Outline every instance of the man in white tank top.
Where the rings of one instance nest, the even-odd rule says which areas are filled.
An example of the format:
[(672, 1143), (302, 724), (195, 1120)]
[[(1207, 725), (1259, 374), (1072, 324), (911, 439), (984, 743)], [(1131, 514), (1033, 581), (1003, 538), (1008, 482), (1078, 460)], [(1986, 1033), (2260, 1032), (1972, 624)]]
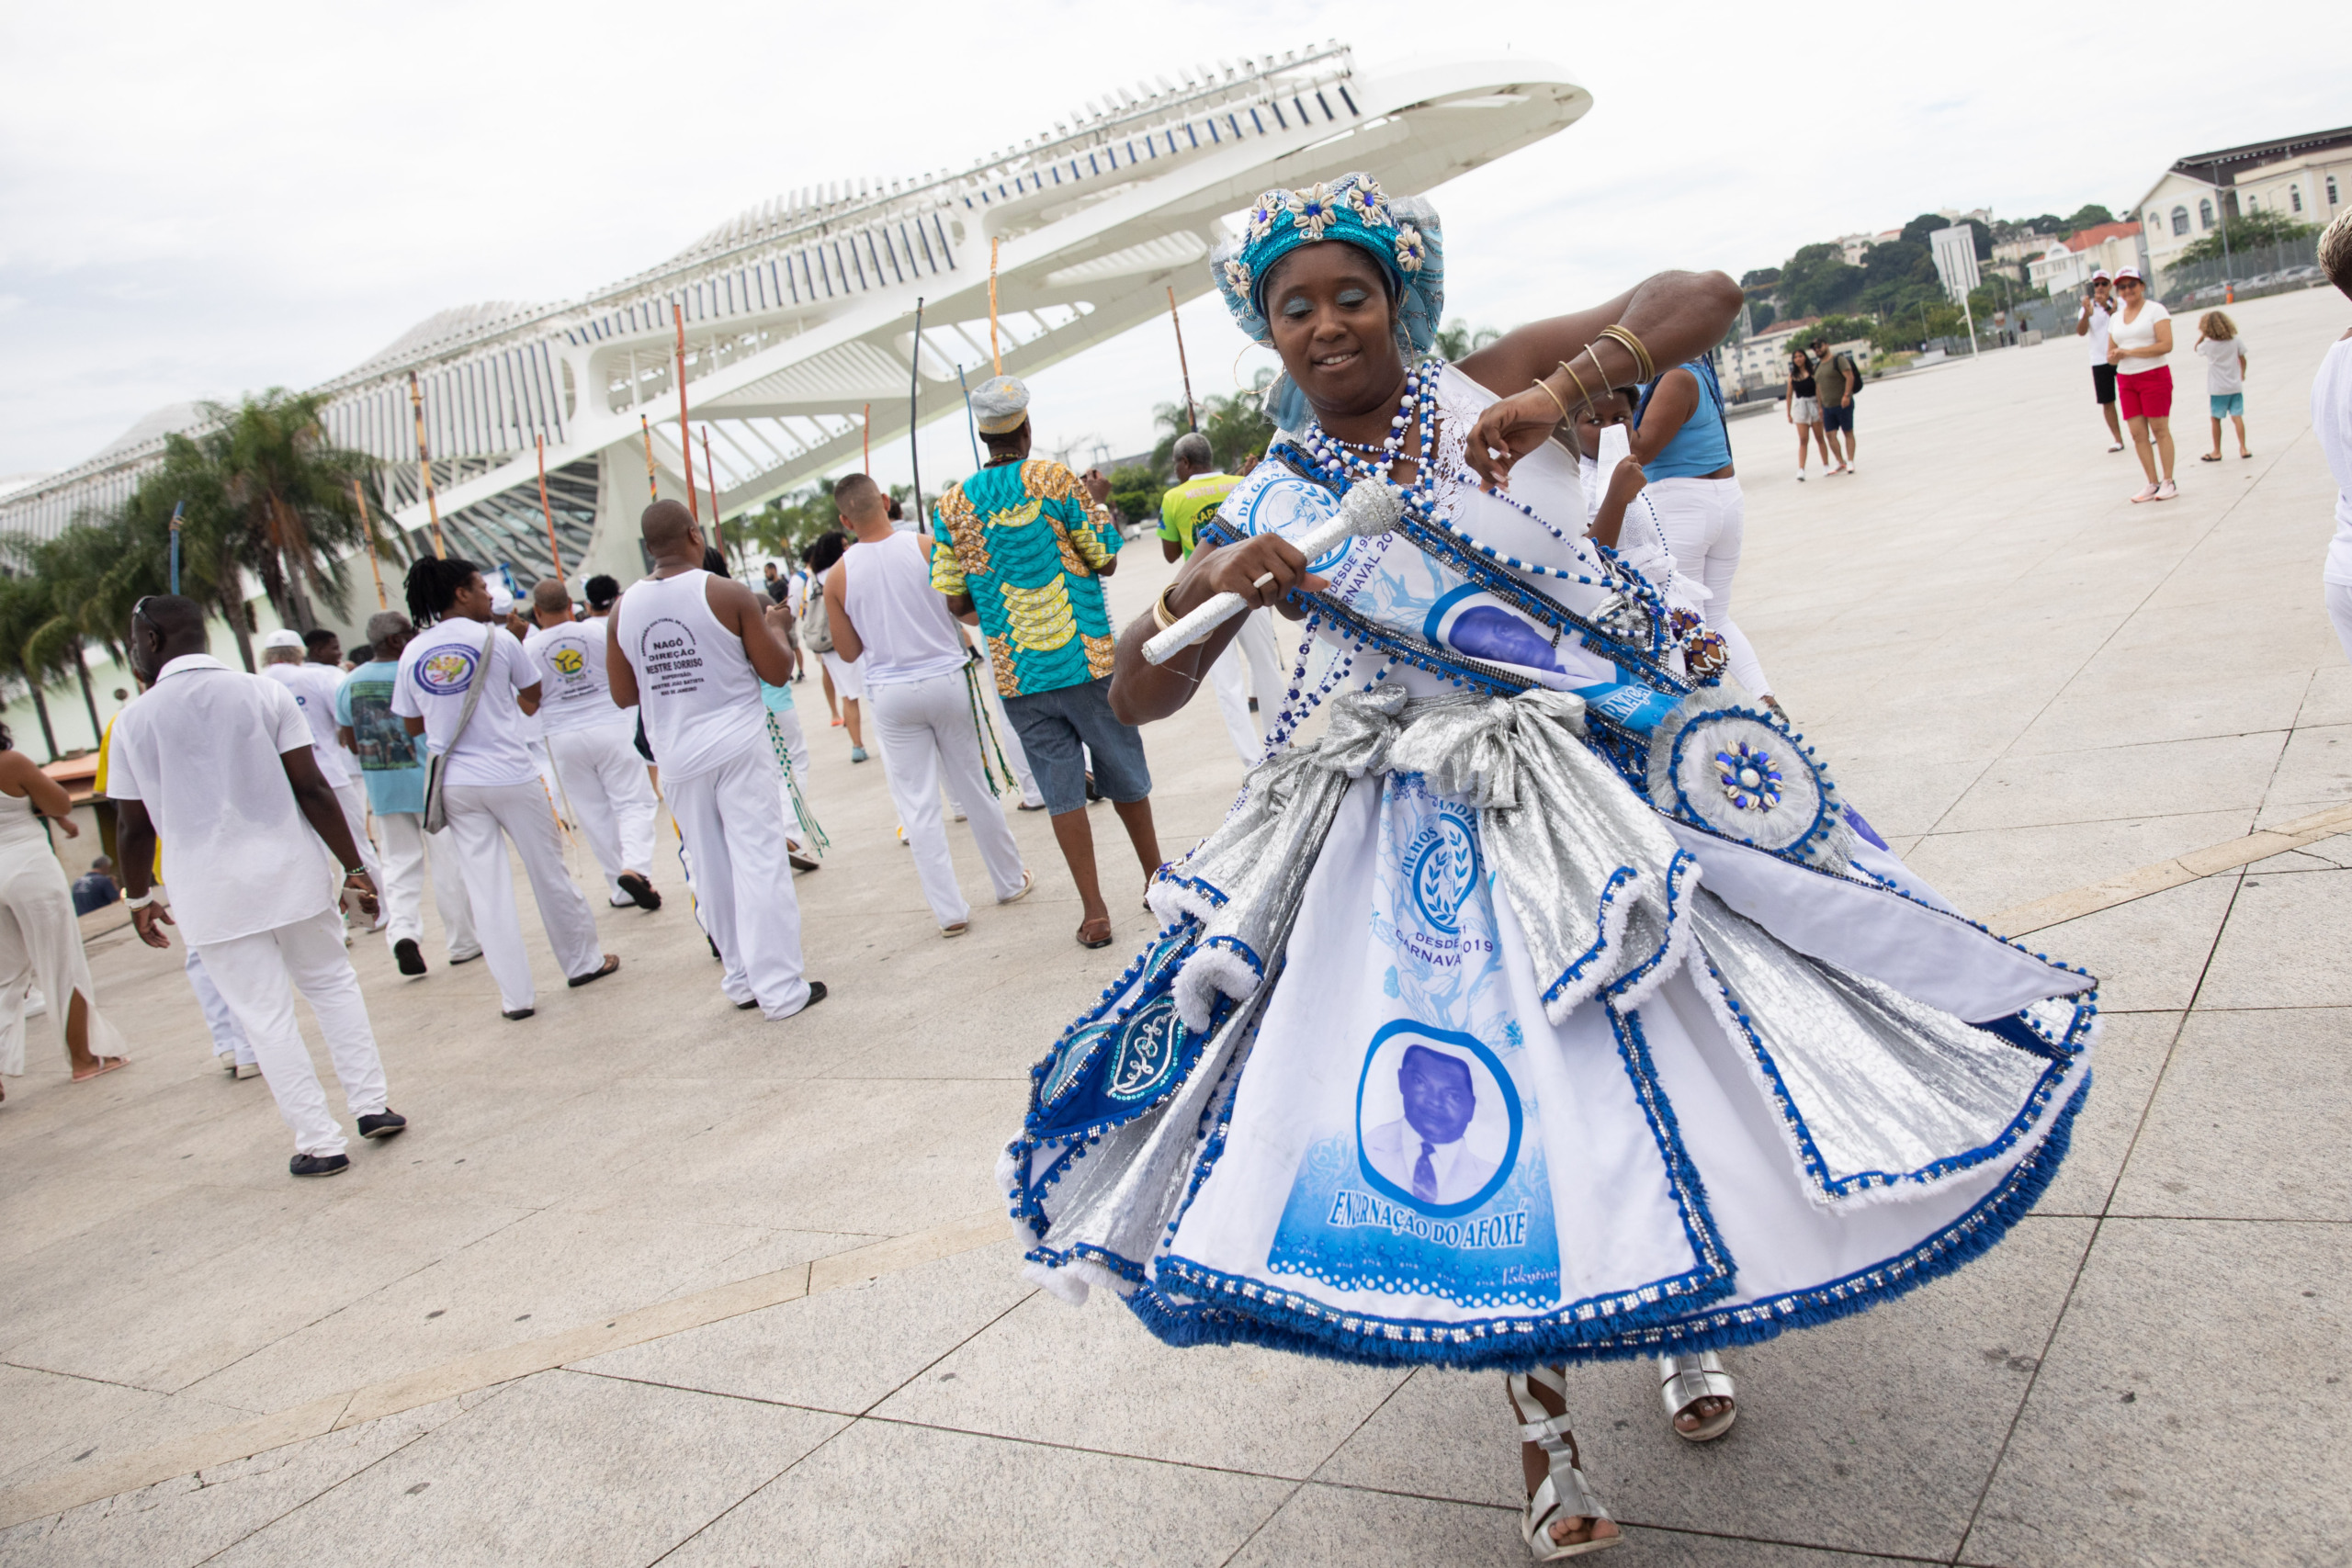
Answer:
[(525, 640), (544, 675), (540, 712), (558, 805), (580, 826), (606, 877), (610, 905), (656, 910), (662, 901), (650, 881), (658, 804), (643, 760), (635, 750), (633, 717), (612, 702), (605, 666), (608, 627), (575, 620), (569, 592), (560, 580), (544, 579), (532, 591), (534, 627)]
[(1035, 886), (983, 769), (970, 684), (964, 667), (974, 658), (944, 599), (932, 586), (929, 554), (920, 535), (895, 531), (882, 492), (868, 476), (854, 473), (839, 482), (832, 495), (841, 515), (858, 538), (828, 575), (824, 589), (835, 650), (858, 669), (891, 794), (914, 857), (924, 894), (945, 936), (967, 931), (971, 910), (956, 882), (939, 804), (940, 784), (963, 807), (999, 903), (1012, 903)]
[(612, 702), (619, 708), (639, 707), (649, 744), (662, 773), (670, 807), (692, 863), (699, 913), (723, 963), (722, 990), (741, 1009), (759, 1008), (770, 1021), (789, 1017), (824, 998), (825, 986), (804, 979), (799, 923), (775, 759), (768, 738), (760, 681), (781, 685), (791, 674), (791, 654), (765, 625), (756, 595), (742, 583), (703, 570), (705, 539), (684, 505), (662, 500), (643, 512), (640, 530), (655, 572), (627, 590), (607, 623), (606, 669)]

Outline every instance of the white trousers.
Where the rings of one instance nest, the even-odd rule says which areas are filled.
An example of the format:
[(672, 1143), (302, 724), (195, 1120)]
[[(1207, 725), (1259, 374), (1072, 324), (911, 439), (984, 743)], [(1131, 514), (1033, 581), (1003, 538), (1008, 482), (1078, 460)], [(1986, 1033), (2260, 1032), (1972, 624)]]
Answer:
[(455, 835), (449, 829), (430, 836), (424, 831), (422, 814), (394, 813), (377, 817), (384, 874), (381, 884), (387, 921), (385, 934), (389, 945), (404, 939), (423, 941), (422, 897), (429, 861), (431, 884), (443, 929), (447, 956), (457, 962), (481, 953)]
[(996, 682), (992, 649), (985, 636), (978, 637), (978, 648), (983, 661), (982, 688), (994, 730), (1005, 761), (1014, 773), (1023, 806), (1040, 808), (1045, 803), (1017, 735), (1005, 713)]
[(195, 946), (184, 944), (184, 968), (204, 1016), (214, 1043), (214, 1055), (231, 1057), (235, 1064), (243, 1066), (258, 1064), (253, 1046), (204, 966)]
[(718, 769), (684, 778), (672, 773), (665, 781), (668, 804), (691, 863), (698, 919), (721, 953), (723, 992), (739, 1005), (755, 1000), (770, 1021), (789, 1017), (806, 1006), (810, 990), (804, 977), (798, 908), (786, 854), (784, 810), (779, 800), (779, 768), (763, 740)]
[[(1274, 639), (1268, 619), (1271, 611), (1253, 610), (1243, 618), (1241, 629), (1213, 663), (1208, 675), (1235, 749), (1245, 768), (1254, 767), (1262, 756), (1261, 727), (1271, 723), (1284, 688), (1277, 665)], [(1253, 718), (1248, 701), (1254, 694), (1260, 706)], [(1245, 691), (1245, 664), (1249, 680)]]
[[(334, 793), (349, 828), (354, 843), (371, 878), (380, 888), (384, 874), (374, 844), (367, 832), (368, 807), (364, 787), (360, 782), (354, 780), (334, 788)], [(342, 880), (339, 874), (335, 879), (338, 888)]]
[(1702, 582), (1711, 594), (1702, 610), (1705, 624), (1723, 637), (1728, 648), (1731, 675), (1752, 694), (1762, 698), (1772, 690), (1751, 644), (1730, 616), (1731, 588), (1744, 543), (1744, 501), (1736, 479), (1671, 478), (1652, 481), (1646, 488), (1680, 574)]
[(1016, 842), (983, 774), (966, 677), (961, 672), (869, 688), (867, 699), (892, 798), (907, 834), (925, 897), (942, 928), (968, 920), (971, 909), (957, 886), (940, 807), (941, 784), (967, 808), (969, 826), (1000, 901), (1019, 893), (1024, 870)]
[(292, 990), (299, 989), (317, 1019), (352, 1117), (379, 1113), (387, 1108), (387, 1082), (358, 982), (345, 947), (338, 914), (329, 911), (286, 926), (230, 941), (197, 944), (205, 969), (249, 1040), (282, 1117), (295, 1134), (296, 1153), (333, 1156), (346, 1148), (344, 1132), (329, 1111), (294, 1011)]
[(542, 783), (536, 778), (507, 785), (447, 784), (445, 795), (449, 832), (456, 840), (465, 884), (486, 962), (500, 989), (503, 1011), (535, 1007), (536, 996), (519, 923), (513, 876), (503, 840), (511, 840), (530, 881), (544, 928), (559, 966), (567, 977), (588, 974), (602, 963), (594, 913), (564, 865), (559, 831)]
[(796, 707), (770, 711), (768, 716), (792, 769), (789, 777), (779, 765), (776, 784), (785, 820), (788, 848), (797, 851), (812, 838), (811, 825), (800, 819), (791, 791), (791, 781), (797, 780), (805, 793), (814, 758)]
[(650, 877), (658, 804), (643, 758), (634, 750), (632, 723), (626, 720), (553, 730), (547, 735), (546, 746), (557, 777), (557, 804), (585, 836), (605, 878), (608, 899), (615, 907), (634, 902), (621, 889), (617, 879), (624, 871)]
[(2352, 585), (2325, 583), (2324, 595), (2327, 611), (2348, 659), (2352, 659)]

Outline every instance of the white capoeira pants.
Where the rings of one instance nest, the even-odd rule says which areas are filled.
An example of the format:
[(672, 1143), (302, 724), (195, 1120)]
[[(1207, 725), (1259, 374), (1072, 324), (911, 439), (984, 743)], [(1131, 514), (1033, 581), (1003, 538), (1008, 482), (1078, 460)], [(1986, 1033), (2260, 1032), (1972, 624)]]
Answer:
[(2324, 596), (2327, 611), (2348, 659), (2352, 659), (2352, 584), (2331, 583), (2324, 583)]
[[(363, 784), (357, 779), (334, 787), (334, 791), (349, 828), (354, 843), (371, 879), (380, 889), (384, 874), (375, 845), (368, 834), (368, 804)], [(342, 879), (338, 874), (336, 880), (338, 887)]]
[(585, 836), (605, 878), (608, 901), (616, 907), (634, 903), (621, 889), (617, 877), (625, 871), (650, 877), (658, 802), (643, 759), (633, 745), (634, 723), (627, 719), (548, 731), (546, 745), (557, 776), (557, 802)]
[(1727, 644), (1731, 675), (1758, 698), (1770, 694), (1772, 689), (1751, 644), (1730, 616), (1731, 590), (1744, 542), (1744, 501), (1736, 479), (1668, 478), (1650, 482), (1646, 488), (1680, 575), (1702, 581), (1710, 595), (1703, 607), (1703, 619)]
[(956, 879), (940, 805), (940, 786), (967, 806), (969, 826), (1000, 901), (1021, 892), (1023, 868), (1017, 843), (984, 777), (966, 677), (960, 672), (917, 681), (868, 686), (867, 698), (891, 795), (908, 836), (925, 897), (942, 928), (967, 921), (971, 912)]
[(603, 963), (593, 911), (565, 868), (559, 832), (542, 782), (535, 777), (520, 784), (495, 785), (449, 784), (445, 789), (449, 834), (455, 838), (479, 941), (501, 994), (503, 1011), (535, 1007), (536, 996), (521, 931), (505, 842), (511, 840), (525, 867), (555, 958), (567, 978), (589, 974)]
[(1006, 763), (1012, 770), (1020, 791), (1022, 805), (1034, 808), (1044, 807), (1044, 797), (1036, 784), (1018, 736), (1003, 708), (996, 681), (992, 649), (984, 635), (978, 639), (978, 647), (983, 661), (982, 688), (990, 720)]
[(293, 1130), (297, 1154), (340, 1155), (346, 1145), (343, 1131), (329, 1111), (297, 1020), (292, 992), (299, 989), (317, 1019), (352, 1117), (379, 1113), (387, 1109), (386, 1078), (356, 976), (344, 945), (339, 915), (331, 911), (250, 936), (198, 944), (198, 956), (247, 1038), (285, 1122)]
[(797, 852), (812, 836), (811, 825), (799, 819), (798, 808), (792, 797), (791, 782), (797, 778), (805, 793), (814, 759), (796, 706), (768, 712), (793, 773), (789, 778), (779, 766), (776, 783), (784, 814), (788, 847)]
[(763, 734), (757, 744), (716, 769), (682, 778), (673, 773), (665, 777), (667, 801), (692, 865), (698, 919), (721, 953), (723, 992), (737, 1005), (756, 1001), (768, 1020), (787, 1018), (806, 1007), (810, 989), (804, 977), (798, 907), (786, 856), (786, 814), (779, 802), (779, 769)]
[[(1278, 670), (1274, 637), (1265, 609), (1249, 612), (1239, 631), (1213, 662), (1209, 674), (1227, 730), (1245, 768), (1255, 766), (1263, 754), (1259, 727), (1272, 723), (1284, 688), (1283, 674)], [(1248, 705), (1253, 694), (1260, 706), (1253, 718)], [(1244, 688), (1245, 664), (1249, 689)]]
[(213, 1041), (215, 1057), (228, 1057), (240, 1066), (257, 1065), (257, 1058), (252, 1044), (210, 977), (195, 946), (184, 944), (184, 969), (201, 1009)]
[(404, 939), (423, 941), (422, 897), (428, 864), (436, 907), (443, 927), (447, 957), (456, 962), (470, 959), (483, 951), (477, 936), (463, 876), (462, 863), (452, 830), (432, 835), (424, 833), (421, 813), (394, 813), (377, 817), (384, 876), (379, 886), (384, 901), (388, 946)]

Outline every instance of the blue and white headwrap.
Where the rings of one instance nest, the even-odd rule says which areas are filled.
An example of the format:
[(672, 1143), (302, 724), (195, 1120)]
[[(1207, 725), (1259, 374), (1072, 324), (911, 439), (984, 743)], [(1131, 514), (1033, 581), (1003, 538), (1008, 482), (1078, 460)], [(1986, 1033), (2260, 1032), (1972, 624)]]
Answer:
[[(1302, 245), (1333, 240), (1353, 244), (1377, 260), (1394, 288), (1397, 344), (1408, 359), (1432, 348), (1444, 299), (1441, 224), (1433, 207), (1420, 197), (1391, 198), (1369, 174), (1355, 172), (1303, 191), (1271, 189), (1254, 202), (1240, 240), (1219, 246), (1210, 257), (1212, 275), (1238, 327), (1256, 342), (1272, 347), (1272, 338), (1264, 310), (1263, 284), (1277, 262)], [(1302, 431), (1310, 413), (1303, 395), (1285, 374), (1268, 390), (1266, 411), (1284, 430)]]

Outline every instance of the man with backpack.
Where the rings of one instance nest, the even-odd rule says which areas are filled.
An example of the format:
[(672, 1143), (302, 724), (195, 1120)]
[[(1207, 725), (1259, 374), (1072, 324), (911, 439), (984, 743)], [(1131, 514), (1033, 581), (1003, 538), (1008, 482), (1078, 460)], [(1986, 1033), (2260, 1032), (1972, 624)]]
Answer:
[[(1830, 455), (1840, 462), (1839, 472), (1850, 472), (1854, 469), (1855, 440), (1853, 423), (1854, 398), (1863, 378), (1850, 353), (1841, 352), (1832, 355), (1826, 338), (1816, 335), (1811, 343), (1816, 364), (1815, 379), (1824, 431)], [(1838, 448), (1842, 435), (1842, 455)]]

